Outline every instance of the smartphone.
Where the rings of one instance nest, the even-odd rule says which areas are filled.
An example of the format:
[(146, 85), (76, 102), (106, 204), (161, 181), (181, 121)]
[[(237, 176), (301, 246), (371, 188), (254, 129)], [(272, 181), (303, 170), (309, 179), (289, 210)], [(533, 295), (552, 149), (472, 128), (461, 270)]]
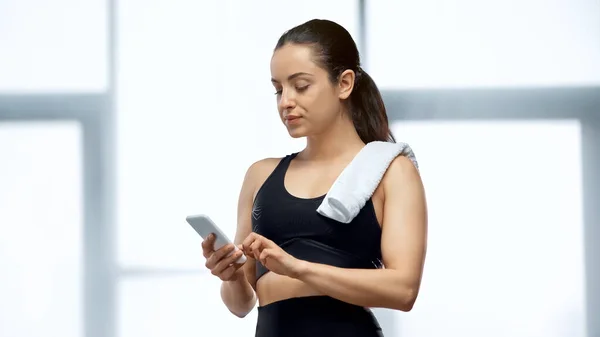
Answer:
[[(217, 250), (228, 244), (234, 244), (215, 223), (206, 215), (191, 215), (186, 217), (186, 220), (197, 233), (204, 239), (212, 233), (216, 236), (214, 244), (214, 249)], [(247, 260), (245, 255), (241, 255), (239, 259), (235, 263), (243, 263)], [(234, 250), (229, 255), (240, 249), (234, 245)]]

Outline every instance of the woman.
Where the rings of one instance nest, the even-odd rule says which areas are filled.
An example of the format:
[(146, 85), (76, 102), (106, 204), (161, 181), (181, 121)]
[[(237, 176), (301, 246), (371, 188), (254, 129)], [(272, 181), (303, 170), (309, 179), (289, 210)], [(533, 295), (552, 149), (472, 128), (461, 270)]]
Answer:
[[(409, 159), (400, 156), (393, 161), (375, 193), (351, 223), (343, 224), (319, 215), (316, 210), (336, 178), (365, 144), (374, 141), (393, 141), (381, 95), (372, 79), (361, 67), (357, 47), (350, 34), (338, 24), (325, 20), (311, 20), (284, 33), (278, 41), (271, 60), (272, 83), (276, 92), (279, 115), (292, 138), (307, 137), (307, 146), (303, 151), (281, 158), (269, 158), (254, 163), (247, 171), (239, 197), (237, 230), (234, 242), (242, 249), (227, 257), (233, 249), (232, 245), (213, 251), (214, 237), (207, 238), (202, 244), (207, 268), (223, 281), (221, 291), (223, 301), (233, 314), (244, 318), (259, 301), (256, 337), (283, 336), (381, 336), (381, 329), (368, 307), (381, 307), (407, 311), (411, 310), (418, 294), (426, 251), (427, 215), (423, 186), (417, 170)], [(242, 266), (233, 262), (244, 253), (249, 258)]]

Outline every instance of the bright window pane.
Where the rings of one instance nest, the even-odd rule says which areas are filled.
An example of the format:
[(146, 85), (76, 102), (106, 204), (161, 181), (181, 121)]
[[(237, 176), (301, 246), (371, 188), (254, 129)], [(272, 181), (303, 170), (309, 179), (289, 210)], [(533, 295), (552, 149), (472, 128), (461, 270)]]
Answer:
[(62, 91), (77, 92), (105, 91), (107, 74), (107, 0), (1, 0), (0, 5), (0, 92), (58, 92)]
[(74, 123), (0, 123), (0, 336), (17, 336), (22, 337), (55, 336), (74, 337), (82, 335), (82, 286), (81, 245), (82, 241), (81, 162), (81, 138), (79, 125)]
[(404, 122), (394, 124), (393, 129), (398, 138), (411, 144), (418, 158), (428, 197), (430, 222), (428, 255), (421, 293), (416, 306), (410, 314), (397, 314), (397, 329), (402, 336), (429, 337), (444, 336), (585, 337), (585, 309), (580, 124), (574, 121), (541, 122), (537, 121), (494, 122)]
[[(279, 37), (285, 30), (314, 17), (329, 17), (356, 31), (356, 5), (345, 0), (297, 2), (272, 0), (260, 3), (246, 1), (132, 0), (119, 2), (118, 23), (120, 30), (118, 64), (118, 203), (118, 256), (120, 263), (126, 266), (197, 268), (201, 266), (200, 239), (185, 222), (186, 214), (207, 213), (232, 237), (235, 231), (237, 198), (246, 169), (253, 161), (266, 157), (281, 156), (301, 149), (304, 140), (291, 140), (277, 116), (275, 96), (270, 80), (269, 64), (272, 51)], [(276, 8), (277, 16), (264, 8)]]
[(431, 87), (564, 86), (596, 84), (600, 82), (600, 2), (593, 0), (493, 0), (489, 1), (467, 0), (444, 1), (436, 0), (421, 0), (417, 1), (368, 1), (368, 69), (382, 88)]
[(119, 287), (119, 296), (118, 337), (140, 336), (155, 337), (170, 337), (225, 336), (248, 337), (254, 336), (256, 321), (256, 309), (243, 319), (238, 318), (229, 312), (221, 300), (219, 290), (221, 280), (207, 273), (199, 276), (160, 277), (144, 278), (129, 278), (121, 281)]

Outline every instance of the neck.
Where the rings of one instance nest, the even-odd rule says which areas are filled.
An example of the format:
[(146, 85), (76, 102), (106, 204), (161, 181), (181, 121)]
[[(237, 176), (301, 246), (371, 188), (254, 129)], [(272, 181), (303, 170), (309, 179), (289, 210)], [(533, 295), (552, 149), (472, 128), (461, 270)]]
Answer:
[(305, 159), (313, 161), (328, 161), (339, 158), (353, 158), (356, 154), (365, 144), (360, 138), (354, 127), (353, 122), (347, 118), (342, 118), (342, 120), (337, 122), (330, 128), (326, 131), (320, 134), (307, 137), (307, 147), (302, 151), (302, 155)]

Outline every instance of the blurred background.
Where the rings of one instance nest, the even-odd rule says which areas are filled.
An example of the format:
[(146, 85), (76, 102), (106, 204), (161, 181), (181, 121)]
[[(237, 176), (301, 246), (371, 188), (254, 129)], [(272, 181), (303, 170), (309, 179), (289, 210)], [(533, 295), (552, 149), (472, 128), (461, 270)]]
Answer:
[(365, 1), (337, 0), (274, 1), (210, 0), (0, 0), (0, 337), (254, 336), (256, 310), (242, 320), (231, 315), (219, 299), (219, 282), (204, 269), (199, 238), (184, 220), (187, 214), (207, 213), (232, 237), (235, 230), (237, 197), (246, 168), (257, 159), (286, 155), (303, 148), (304, 140), (292, 140), (278, 120), (269, 71), (270, 56), (278, 38), (288, 28), (313, 18), (326, 18), (344, 25), (359, 43), (364, 67), (382, 89), (396, 138), (411, 145), (417, 155), (428, 197), (430, 219), (429, 247), (420, 298), (410, 313), (376, 309), (387, 336), (431, 337), (435, 336), (600, 337), (600, 157), (600, 1), (593, 0), (439, 0)]

